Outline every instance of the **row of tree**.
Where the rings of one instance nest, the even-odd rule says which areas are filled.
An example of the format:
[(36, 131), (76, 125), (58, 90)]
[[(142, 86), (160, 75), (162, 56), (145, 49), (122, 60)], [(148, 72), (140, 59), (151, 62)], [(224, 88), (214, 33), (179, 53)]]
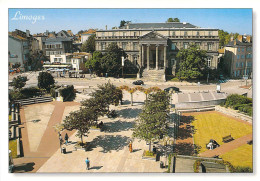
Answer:
[(111, 112), (109, 109), (109, 105), (113, 104), (114, 105), (118, 105), (121, 100), (122, 102), (123, 95), (121, 90), (112, 84), (111, 83), (107, 83), (103, 85), (99, 85), (97, 90), (90, 94), (91, 98), (87, 99), (80, 103), (83, 105), (80, 108), (80, 110), (72, 112), (67, 116), (66, 117), (63, 124), (62, 125), (63, 128), (67, 130), (72, 130), (74, 129), (78, 131), (77, 136), (81, 138), (82, 145), (83, 143), (83, 136), (88, 133), (89, 129), (93, 126), (97, 125), (98, 119), (98, 118), (102, 116), (107, 115)]

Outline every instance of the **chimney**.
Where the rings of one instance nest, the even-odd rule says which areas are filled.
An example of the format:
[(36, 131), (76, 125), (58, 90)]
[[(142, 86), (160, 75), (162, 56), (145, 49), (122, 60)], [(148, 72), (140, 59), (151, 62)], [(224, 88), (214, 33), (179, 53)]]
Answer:
[(237, 41), (243, 42), (243, 36), (242, 35), (238, 35), (237, 39), (239, 40)]
[(107, 29), (107, 24), (105, 27), (106, 31)]
[(26, 30), (26, 37), (30, 37), (30, 31), (28, 30)]
[(234, 36), (233, 35), (230, 37), (230, 41), (233, 41), (234, 40)]
[(248, 35), (246, 38), (246, 40), (249, 44), (251, 41), (251, 36)]

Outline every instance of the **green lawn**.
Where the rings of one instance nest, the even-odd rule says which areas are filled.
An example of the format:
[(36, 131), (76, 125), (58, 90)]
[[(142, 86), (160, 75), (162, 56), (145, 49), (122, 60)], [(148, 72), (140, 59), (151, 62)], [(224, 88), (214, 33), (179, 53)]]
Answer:
[(221, 158), (226, 161), (230, 162), (233, 166), (248, 167), (252, 168), (253, 167), (252, 162), (253, 164), (253, 146), (251, 145), (246, 144), (244, 145), (239, 147), (229, 152), (224, 153), (226, 154), (221, 155)]
[(13, 151), (12, 152), (12, 155), (11, 153), (12, 157), (13, 158), (17, 158), (17, 140), (10, 140), (9, 143), (9, 150)]
[(210, 139), (213, 139), (217, 141), (220, 145), (223, 144), (222, 139), (222, 137), (232, 134), (230, 135), (235, 139), (236, 139), (249, 134), (252, 133), (252, 125), (245, 124), (229, 117), (223, 115), (216, 112), (203, 112), (205, 113), (200, 113), (190, 114), (192, 117), (193, 115), (195, 120), (191, 123), (195, 128), (194, 141), (196, 145), (201, 146), (199, 153), (203, 153), (201, 152), (207, 151), (206, 146)]

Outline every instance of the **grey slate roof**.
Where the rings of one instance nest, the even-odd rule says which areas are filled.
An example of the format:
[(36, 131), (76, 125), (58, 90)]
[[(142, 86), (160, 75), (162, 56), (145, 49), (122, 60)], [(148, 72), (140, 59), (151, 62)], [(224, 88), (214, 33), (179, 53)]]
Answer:
[[(232, 47), (242, 45), (252, 45), (252, 43), (244, 42), (240, 42), (240, 41), (236, 39), (234, 40), (229, 42), (226, 46), (227, 47)], [(236, 40), (236, 45), (234, 45), (234, 43)]]
[(72, 41), (72, 37), (66, 38), (56, 37), (58, 38), (49, 38), (42, 42), (57, 42), (68, 41)]
[[(135, 29), (142, 28), (140, 29), (156, 28), (195, 28), (197, 27), (189, 23), (172, 22), (168, 23), (132, 23), (128, 24), (130, 30), (131, 29)], [(127, 27), (125, 26), (123, 27), (121, 28), (124, 29)]]

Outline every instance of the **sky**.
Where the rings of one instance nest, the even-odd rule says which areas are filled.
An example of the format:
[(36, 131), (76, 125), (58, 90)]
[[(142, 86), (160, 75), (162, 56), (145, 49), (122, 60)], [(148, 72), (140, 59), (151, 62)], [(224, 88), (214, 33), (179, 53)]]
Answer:
[(141, 23), (164, 22), (169, 18), (179, 18), (181, 22), (186, 22), (204, 28), (210, 28), (223, 29), (224, 31), (242, 34), (247, 34), (252, 35), (252, 9), (9, 9), (9, 32), (18, 29), (24, 31), (28, 29), (32, 34), (45, 32), (46, 30), (59, 32), (61, 30), (71, 30), (75, 35), (78, 31), (92, 28), (105, 29), (106, 24), (109, 30), (110, 29), (115, 26), (119, 26), (121, 20), (132, 21), (132, 23)]

